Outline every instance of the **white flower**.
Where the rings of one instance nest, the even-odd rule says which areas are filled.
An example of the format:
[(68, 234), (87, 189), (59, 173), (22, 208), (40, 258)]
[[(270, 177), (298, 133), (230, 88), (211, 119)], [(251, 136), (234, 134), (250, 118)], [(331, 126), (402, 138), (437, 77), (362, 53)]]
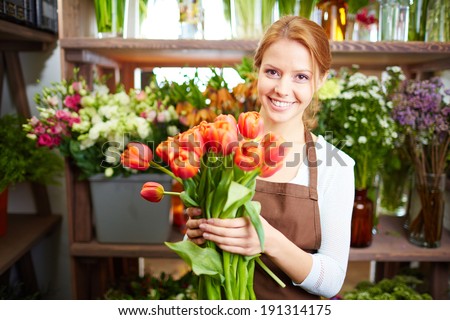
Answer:
[(170, 136), (174, 136), (179, 133), (179, 129), (175, 126), (173, 125), (171, 125), (167, 127), (167, 134)]
[(361, 123), (365, 124), (369, 123), (368, 122), (366, 118), (362, 118), (361, 121)]
[(364, 136), (360, 136), (358, 139), (358, 143), (363, 144), (365, 144), (367, 142), (367, 138)]
[(104, 172), (104, 174), (106, 177), (110, 177), (113, 176), (114, 172), (113, 168), (109, 167), (110, 168), (106, 168)]

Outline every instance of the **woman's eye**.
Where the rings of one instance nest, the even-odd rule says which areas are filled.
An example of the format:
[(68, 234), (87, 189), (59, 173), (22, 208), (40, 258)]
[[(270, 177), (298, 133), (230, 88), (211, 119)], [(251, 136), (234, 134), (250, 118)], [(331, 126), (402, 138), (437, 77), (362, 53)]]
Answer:
[(309, 80), (309, 77), (307, 75), (303, 74), (298, 74), (296, 77), (297, 80), (300, 81), (304, 82), (305, 81)]
[(272, 69), (268, 69), (267, 71), (266, 69), (266, 74), (269, 76), (277, 76), (278, 74), (278, 72), (277, 71)]

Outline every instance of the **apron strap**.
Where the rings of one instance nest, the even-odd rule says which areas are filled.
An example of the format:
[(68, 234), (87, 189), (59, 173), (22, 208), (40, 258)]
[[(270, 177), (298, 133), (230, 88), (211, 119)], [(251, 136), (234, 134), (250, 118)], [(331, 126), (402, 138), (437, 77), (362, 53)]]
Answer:
[(317, 175), (318, 177), (317, 166), (318, 166), (315, 145), (311, 134), (309, 130), (305, 130), (306, 155), (308, 163), (309, 171), (309, 193), (310, 199), (317, 201), (318, 200), (317, 185)]

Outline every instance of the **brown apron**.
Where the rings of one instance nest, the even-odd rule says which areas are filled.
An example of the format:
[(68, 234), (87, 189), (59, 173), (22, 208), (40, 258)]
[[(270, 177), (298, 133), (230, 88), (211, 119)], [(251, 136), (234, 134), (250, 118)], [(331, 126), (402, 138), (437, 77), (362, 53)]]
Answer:
[[(279, 183), (257, 180), (256, 187), (256, 192), (253, 200), (259, 201), (262, 207), (261, 214), (272, 226), (280, 231), (291, 241), (304, 250), (313, 253), (319, 249), (321, 244), (321, 232), (317, 190), (317, 167), (315, 146), (310, 132), (305, 130), (306, 159), (308, 159), (309, 173), (309, 187), (288, 183)], [(257, 299), (297, 300), (304, 299), (321, 299), (316, 295), (310, 294), (301, 288), (293, 285), (292, 280), (263, 254), (261, 258), (268, 267), (286, 284), (285, 288), (280, 287), (264, 270), (257, 265), (255, 269), (254, 288)]]

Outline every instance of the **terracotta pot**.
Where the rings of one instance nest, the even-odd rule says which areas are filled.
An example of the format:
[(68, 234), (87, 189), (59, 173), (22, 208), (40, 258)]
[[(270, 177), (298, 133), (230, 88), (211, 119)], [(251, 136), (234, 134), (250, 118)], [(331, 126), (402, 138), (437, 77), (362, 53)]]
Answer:
[(0, 236), (2, 236), (6, 233), (7, 229), (7, 211), (8, 193), (8, 189), (6, 188), (5, 190), (0, 193)]

